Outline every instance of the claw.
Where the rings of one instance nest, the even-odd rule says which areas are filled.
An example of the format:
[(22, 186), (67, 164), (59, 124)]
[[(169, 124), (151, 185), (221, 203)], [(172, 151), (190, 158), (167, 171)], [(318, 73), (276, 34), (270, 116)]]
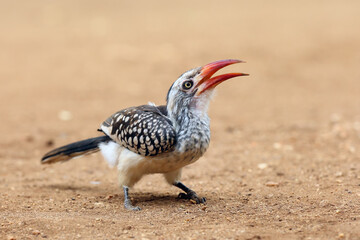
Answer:
[(124, 205), (125, 209), (134, 211), (138, 211), (142, 209), (141, 208), (137, 206), (133, 206), (130, 199), (126, 199), (124, 203)]
[(192, 191), (193, 192), (186, 193), (188, 194), (184, 193), (179, 193), (178, 198), (179, 199), (186, 199), (191, 201), (197, 204), (204, 203), (206, 202), (206, 198), (202, 197), (198, 197), (196, 193)]
[(183, 193), (179, 193), (177, 198), (180, 199), (189, 199), (189, 196), (187, 194)]
[(187, 199), (194, 203), (198, 204), (207, 202), (205, 198), (201, 198), (197, 196), (196, 192), (187, 187), (179, 181), (177, 183), (176, 181), (173, 185), (181, 189), (187, 193), (179, 193), (178, 198), (181, 199)]

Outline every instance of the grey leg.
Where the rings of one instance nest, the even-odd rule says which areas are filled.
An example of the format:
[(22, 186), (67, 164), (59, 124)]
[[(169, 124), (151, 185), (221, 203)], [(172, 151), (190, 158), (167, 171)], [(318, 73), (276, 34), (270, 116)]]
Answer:
[(123, 186), (124, 194), (124, 207), (129, 210), (137, 211), (141, 210), (141, 208), (137, 206), (133, 206), (130, 198), (129, 197), (128, 193), (129, 189), (127, 186)]
[(183, 190), (186, 193), (180, 193), (178, 196), (178, 198), (184, 199), (188, 199), (193, 200), (197, 203), (195, 204), (204, 203), (207, 201), (205, 200), (207, 199), (198, 197), (196, 193), (192, 190), (187, 187), (179, 181), (180, 182), (175, 182), (173, 185)]

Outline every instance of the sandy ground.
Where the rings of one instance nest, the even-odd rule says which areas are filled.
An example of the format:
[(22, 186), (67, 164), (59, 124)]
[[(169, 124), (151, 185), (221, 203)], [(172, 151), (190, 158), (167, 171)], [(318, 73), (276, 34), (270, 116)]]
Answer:
[[(155, 239), (360, 239), (360, 27), (360, 1), (276, 1), (186, 1), (176, 4), (166, 1), (1, 1), (0, 14), (0, 122), (0, 239), (116, 239), (120, 238)], [(220, 86), (209, 112), (212, 122), (212, 136), (210, 149), (198, 162), (185, 168), (182, 181), (207, 199), (207, 205), (195, 205), (183, 200), (176, 200), (179, 190), (167, 185), (160, 175), (146, 176), (132, 191), (133, 200), (144, 210), (137, 212), (126, 211), (123, 207), (123, 195), (116, 182), (116, 171), (108, 167), (99, 154), (56, 165), (42, 166), (39, 161), (42, 155), (56, 146), (98, 135), (96, 131), (100, 123), (116, 110), (153, 101), (158, 104), (164, 103), (166, 93), (172, 82), (186, 70), (216, 60), (236, 57), (248, 62), (229, 67), (225, 70), (250, 73), (251, 77), (234, 79)]]

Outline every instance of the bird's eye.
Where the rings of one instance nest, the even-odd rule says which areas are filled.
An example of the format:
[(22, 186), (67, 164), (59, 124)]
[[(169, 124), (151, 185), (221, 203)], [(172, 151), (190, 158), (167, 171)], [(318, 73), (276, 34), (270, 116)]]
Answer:
[(185, 81), (182, 86), (183, 88), (183, 89), (187, 90), (191, 88), (193, 85), (193, 81), (189, 80), (191, 81)]

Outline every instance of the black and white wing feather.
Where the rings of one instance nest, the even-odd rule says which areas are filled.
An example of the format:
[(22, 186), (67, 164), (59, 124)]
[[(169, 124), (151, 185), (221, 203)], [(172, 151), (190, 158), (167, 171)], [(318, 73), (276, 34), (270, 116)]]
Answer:
[(120, 111), (114, 114), (110, 117), (101, 125), (100, 129), (114, 141), (118, 143), (122, 146), (134, 152), (143, 156), (154, 156), (163, 153), (173, 151), (176, 143), (176, 134), (175, 130), (167, 116), (166, 106), (161, 106), (143, 105), (141, 106), (128, 108)]

